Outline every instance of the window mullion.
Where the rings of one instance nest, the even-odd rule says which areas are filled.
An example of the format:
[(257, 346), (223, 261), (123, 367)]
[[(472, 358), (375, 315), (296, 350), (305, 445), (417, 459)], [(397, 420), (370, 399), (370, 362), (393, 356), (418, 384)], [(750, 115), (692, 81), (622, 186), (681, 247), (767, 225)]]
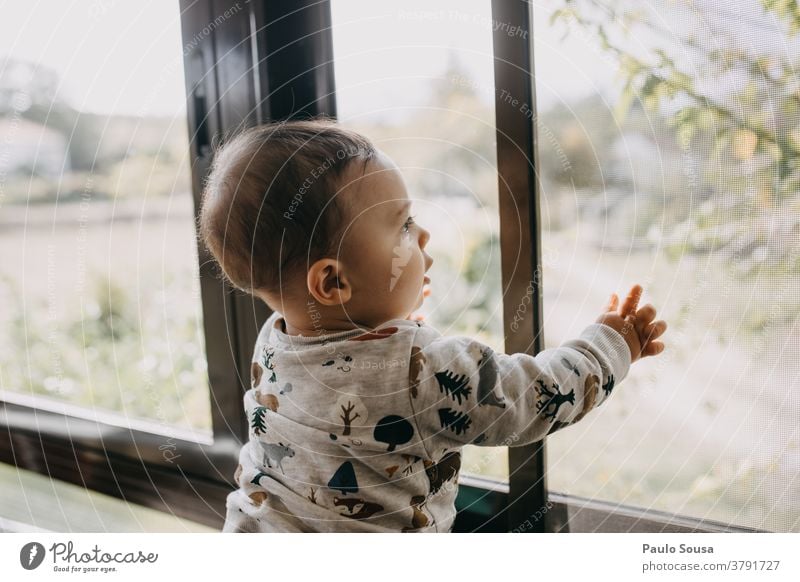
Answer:
[[(537, 179), (536, 127), (531, 5), (523, 0), (492, 0), (498, 178), (499, 184), (501, 258), (505, 347), (507, 353), (527, 353), (534, 355), (544, 348), (542, 307), (539, 190)], [(545, 445), (543, 441), (524, 446), (509, 448), (509, 487), (508, 528), (513, 531), (528, 520), (532, 524), (523, 531), (545, 531), (544, 520), (532, 521), (532, 517), (546, 505)]]

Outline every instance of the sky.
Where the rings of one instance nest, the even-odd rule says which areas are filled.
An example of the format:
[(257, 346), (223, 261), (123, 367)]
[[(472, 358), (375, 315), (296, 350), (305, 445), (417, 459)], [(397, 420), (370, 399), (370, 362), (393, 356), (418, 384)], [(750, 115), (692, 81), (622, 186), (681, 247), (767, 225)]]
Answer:
[[(40, 63), (58, 71), (63, 79), (58, 95), (80, 110), (101, 113), (174, 115), (183, 113), (185, 101), (179, 7), (177, 0), (7, 0), (0, 3), (0, 54)], [(426, 100), (430, 79), (441, 74), (451, 53), (455, 53), (488, 100), (493, 91), (490, 0), (438, 0), (432, 10), (430, 1), (404, 0), (401, 9), (396, 2), (377, 2), (362, 0), (332, 0), (337, 87), (342, 91), (339, 114), (348, 115), (388, 104), (400, 89), (410, 104)], [(547, 62), (540, 65), (546, 72)]]
[[(400, 2), (382, 2), (362, 0), (333, 0), (334, 47), (339, 114), (345, 117), (367, 110), (380, 109), (382, 104), (406, 101), (410, 104), (425, 102), (431, 78), (441, 75), (452, 54), (468, 71), (479, 93), (493, 106), (494, 94), (492, 31), (494, 26), (508, 34), (515, 34), (508, 24), (491, 22), (491, 0), (404, 0)], [(581, 43), (560, 43), (560, 34), (547, 25), (536, 26), (535, 48), (548, 52), (556, 49), (560, 57), (557, 61), (548, 57), (536, 58), (536, 71), (543, 78), (557, 79), (557, 92), (577, 96), (590, 92), (586, 79), (563, 74), (563, 59), (572, 60), (585, 70), (594, 70), (604, 66), (600, 55), (587, 50)], [(539, 106), (547, 108), (558, 100), (547, 92), (539, 98)], [(535, 9), (547, 15), (555, 2), (538, 2)], [(609, 90), (614, 82), (610, 77), (607, 83), (597, 90)]]
[[(52, 67), (63, 76), (59, 95), (81, 111), (124, 114), (184, 115), (185, 105), (183, 65), (184, 42), (181, 38), (178, 0), (0, 0), (0, 57), (8, 54)], [(453, 54), (467, 70), (479, 93), (491, 104), (493, 95), (491, 0), (402, 0), (332, 0), (335, 70), (340, 116), (344, 118), (365, 113), (391, 116), (391, 110), (426, 102), (431, 79), (440, 75)], [(538, 106), (542, 111), (557, 103), (595, 92), (610, 95), (617, 83), (614, 66), (597, 48), (596, 39), (573, 28), (567, 41), (561, 40), (565, 27), (551, 27), (546, 20), (552, 8), (563, 3), (552, 0), (534, 0), (535, 44)], [(752, 25), (770, 25), (758, 3), (751, 1), (735, 5), (736, 14), (719, 14), (728, 22), (740, 23), (743, 44), (773, 40), (780, 43), (782, 35), (769, 35)], [(692, 21), (680, 16), (670, 19), (664, 10), (654, 15), (666, 28), (690, 26)], [(679, 0), (664, 0), (665, 5), (681, 7)]]
[(58, 71), (62, 77), (59, 95), (79, 110), (99, 113), (173, 115), (180, 113), (185, 105), (185, 92), (178, 1), (150, 0), (8, 0), (0, 2), (0, 58), (9, 54), (16, 58), (41, 63)]

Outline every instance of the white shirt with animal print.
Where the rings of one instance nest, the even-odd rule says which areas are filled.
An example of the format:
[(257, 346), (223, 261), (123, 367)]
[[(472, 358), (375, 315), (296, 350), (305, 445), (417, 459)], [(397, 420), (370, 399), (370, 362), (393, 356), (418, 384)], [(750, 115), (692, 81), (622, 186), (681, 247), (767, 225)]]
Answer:
[(425, 323), (402, 319), (392, 320), (370, 332), (358, 329), (313, 337), (286, 335), (281, 314), (274, 312), (260, 331), (253, 355), (251, 387), (243, 396), (249, 427), (249, 440), (241, 449), (235, 477), (238, 488), (228, 496), (224, 532), (324, 532), (347, 531), (378, 532), (449, 532), (453, 525), (462, 446), (469, 444), (481, 446), (525, 445), (574, 423), (608, 399), (616, 385), (626, 376), (632, 359), (623, 336), (608, 326), (594, 322), (575, 339), (536, 355), (496, 353), (489, 347), (467, 336), (444, 336)]

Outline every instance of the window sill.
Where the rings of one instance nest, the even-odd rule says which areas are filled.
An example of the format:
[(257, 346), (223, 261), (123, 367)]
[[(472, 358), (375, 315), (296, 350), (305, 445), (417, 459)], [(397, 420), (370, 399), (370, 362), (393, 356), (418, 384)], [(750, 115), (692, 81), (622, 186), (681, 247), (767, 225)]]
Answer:
[(41, 533), (52, 532), (143, 532), (206, 533), (219, 531), (204, 525), (181, 518), (169, 513), (152, 509), (89, 490), (85, 488), (5, 464), (0, 464), (0, 481), (4, 493), (0, 505), (0, 531)]
[(550, 492), (548, 499), (553, 505), (547, 512), (547, 531), (561, 533), (742, 533), (764, 533), (759, 530), (751, 529), (709, 520), (705, 520), (654, 510), (644, 510), (639, 508), (563, 494)]

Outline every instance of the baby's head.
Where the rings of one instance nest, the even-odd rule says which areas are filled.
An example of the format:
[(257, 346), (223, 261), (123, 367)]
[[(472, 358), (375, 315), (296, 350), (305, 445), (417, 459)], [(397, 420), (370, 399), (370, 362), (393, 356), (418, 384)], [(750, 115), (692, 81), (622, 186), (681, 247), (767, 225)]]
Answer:
[(248, 129), (225, 142), (216, 153), (203, 195), (200, 222), (201, 236), (231, 284), (264, 300), (274, 310), (280, 311), (293, 328), (321, 333), (328, 329), (346, 329), (349, 322), (370, 328), (390, 319), (406, 317), (422, 304), (425, 275), (433, 260), (423, 251), (431, 234), (410, 219), (411, 204), (402, 176), (394, 163), (365, 137), (325, 120), (279, 122)]

